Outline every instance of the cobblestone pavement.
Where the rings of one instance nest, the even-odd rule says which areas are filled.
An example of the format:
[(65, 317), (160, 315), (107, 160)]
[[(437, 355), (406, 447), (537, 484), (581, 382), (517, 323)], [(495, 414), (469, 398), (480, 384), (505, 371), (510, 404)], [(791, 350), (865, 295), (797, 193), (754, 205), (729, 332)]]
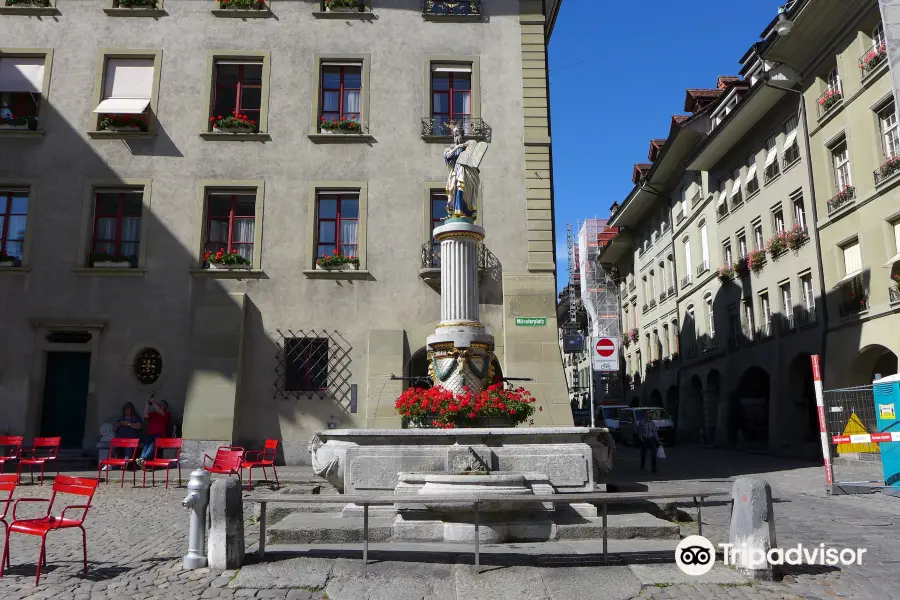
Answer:
[[(742, 586), (682, 585), (645, 587), (637, 598), (807, 599), (853, 598), (858, 600), (900, 598), (900, 558), (896, 550), (900, 529), (894, 516), (900, 508), (900, 500), (880, 495), (831, 497), (825, 495), (822, 469), (818, 464), (761, 456), (680, 446), (670, 450), (659, 475), (651, 477), (637, 469), (637, 455), (632, 447), (620, 450), (613, 479), (645, 481), (651, 490), (673, 489), (691, 482), (730, 490), (730, 480), (741, 474), (757, 474), (769, 480), (776, 498), (775, 511), (779, 546), (828, 544), (869, 549), (862, 565), (837, 569), (825, 567), (792, 568), (781, 581)], [(305, 590), (235, 589), (227, 587), (234, 572), (181, 571), (181, 557), (186, 551), (187, 512), (181, 505), (185, 488), (131, 488), (129, 481), (123, 490), (113, 483), (101, 485), (87, 519), (89, 571), (85, 576), (81, 570), (80, 532), (73, 530), (51, 533), (48, 539), (48, 565), (42, 573), (40, 585), (33, 585), (40, 538), (18, 535), (11, 537), (12, 567), (0, 581), (0, 598), (15, 600), (24, 598), (74, 600), (173, 598), (179, 600), (198, 598), (280, 598), (292, 600), (321, 600), (325, 593)], [(704, 509), (704, 534), (715, 542), (727, 539), (730, 506), (723, 503)], [(50, 485), (39, 486), (21, 485), (15, 497), (49, 497)], [(244, 528), (248, 547), (256, 542), (257, 529), (250, 523)], [(35, 514), (42, 505), (21, 505), (19, 514)], [(683, 524), (684, 533), (690, 533), (695, 524)], [(245, 516), (253, 515), (252, 507), (247, 505)]]

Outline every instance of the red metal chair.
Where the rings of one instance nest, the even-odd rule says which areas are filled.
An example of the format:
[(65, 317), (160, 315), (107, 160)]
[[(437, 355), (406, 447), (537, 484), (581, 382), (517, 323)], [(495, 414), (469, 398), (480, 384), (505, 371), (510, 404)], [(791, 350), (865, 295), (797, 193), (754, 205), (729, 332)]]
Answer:
[[(239, 482), (242, 483), (241, 470), (245, 450), (241, 447), (231, 446), (218, 447), (215, 459), (204, 453), (203, 465), (203, 469), (211, 473), (231, 475), (236, 474), (239, 478)], [(207, 458), (212, 462), (207, 467)]]
[[(122, 468), (121, 483), (120, 487), (124, 487), (124, 480), (125, 472), (129, 465), (134, 465), (136, 460), (137, 451), (139, 443), (139, 439), (135, 438), (114, 438), (110, 441), (109, 452), (109, 458), (99, 461), (98, 468), (98, 481), (100, 480), (102, 471), (104, 466), (113, 467), (117, 466)], [(123, 458), (114, 457), (115, 450), (122, 449), (126, 451)], [(136, 470), (133, 470), (133, 487), (136, 487)], [(106, 476), (106, 483), (108, 486), (109, 473), (107, 469)], [(129, 458), (127, 450), (131, 450), (131, 454)]]
[[(99, 481), (95, 479), (58, 475), (53, 484), (53, 491), (50, 499), (30, 498), (19, 498), (13, 506), (13, 521), (7, 528), (3, 556), (0, 560), (0, 577), (4, 576), (4, 566), (9, 566), (9, 544), (10, 534), (14, 532), (41, 537), (41, 547), (37, 567), (35, 586), (39, 583), (41, 566), (46, 566), (46, 538), (50, 531), (61, 529), (78, 527), (82, 530), (84, 571), (87, 573), (86, 533), (83, 524)], [(47, 513), (42, 517), (18, 520), (17, 515), (17, 507), (20, 502), (48, 502)], [(87, 503), (80, 505), (69, 505), (64, 507), (59, 517), (51, 515), (56, 496), (60, 493), (87, 497)], [(68, 510), (83, 510), (80, 518), (65, 518)]]
[[(262, 468), (266, 484), (268, 483), (266, 468), (271, 467), (275, 476), (276, 484), (280, 489), (280, 485), (274, 463), (277, 453), (278, 439), (267, 439), (265, 443), (265, 449), (261, 451), (245, 451), (245, 459), (242, 463), (241, 468), (249, 468), (248, 491), (252, 491), (252, 469), (255, 467)], [(258, 456), (257, 460), (245, 460), (252, 456)]]
[(21, 473), (23, 465), (29, 465), (31, 476), (31, 483), (33, 484), (34, 465), (40, 465), (41, 470), (40, 475), (40, 485), (43, 485), (45, 465), (48, 461), (52, 461), (56, 468), (57, 476), (59, 476), (59, 470), (57, 460), (61, 438), (59, 437), (38, 437), (34, 439), (32, 449), (20, 449), (17, 474), (19, 475), (18, 483), (21, 483)]
[[(0, 516), (0, 522), (4, 527), (4, 535), (9, 524), (6, 521), (6, 517), (17, 483), (18, 476), (14, 474), (0, 474), (0, 501), (3, 505), (3, 510)], [(7, 567), (10, 567), (9, 558), (7, 555), (6, 560)], [(3, 491), (7, 493), (6, 498), (2, 498)]]
[[(152, 484), (155, 488), (155, 467), (161, 467), (166, 469), (166, 489), (168, 488), (169, 476), (169, 472), (172, 466), (176, 465), (178, 469), (179, 486), (181, 482), (180, 459), (180, 455), (183, 443), (181, 438), (157, 438), (155, 442), (154, 453), (154, 458), (143, 462), (143, 481), (142, 486), (146, 487), (146, 476), (147, 468), (151, 467)], [(164, 458), (161, 454), (170, 449), (176, 450), (174, 458)]]
[(23, 440), (22, 436), (0, 436), (0, 474), (2, 474), (4, 469), (5, 463), (10, 461), (17, 460), (19, 457)]

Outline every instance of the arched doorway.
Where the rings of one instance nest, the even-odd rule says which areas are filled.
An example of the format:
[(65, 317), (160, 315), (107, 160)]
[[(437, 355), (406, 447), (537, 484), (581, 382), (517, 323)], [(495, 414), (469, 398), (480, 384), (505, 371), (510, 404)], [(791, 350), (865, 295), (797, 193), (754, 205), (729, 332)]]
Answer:
[(874, 344), (862, 349), (854, 360), (851, 369), (851, 385), (867, 385), (871, 384), (876, 375), (883, 377), (897, 373), (898, 362), (896, 354), (885, 346)]
[(757, 365), (746, 370), (739, 380), (736, 392), (736, 418), (734, 422), (737, 432), (737, 441), (755, 445), (767, 445), (769, 434), (769, 418), (770, 378), (767, 372)]
[(673, 385), (668, 388), (664, 405), (664, 407), (675, 423), (677, 429), (679, 421), (679, 395), (678, 386)]
[(650, 398), (650, 406), (655, 407), (662, 407), (663, 403), (662, 396), (658, 389), (654, 389), (651, 393)]
[(677, 436), (680, 440), (699, 441), (702, 436), (701, 432), (703, 423), (703, 392), (702, 381), (698, 375), (694, 375), (689, 381), (686, 391), (686, 399), (679, 407), (677, 416), (673, 414), (677, 423)]

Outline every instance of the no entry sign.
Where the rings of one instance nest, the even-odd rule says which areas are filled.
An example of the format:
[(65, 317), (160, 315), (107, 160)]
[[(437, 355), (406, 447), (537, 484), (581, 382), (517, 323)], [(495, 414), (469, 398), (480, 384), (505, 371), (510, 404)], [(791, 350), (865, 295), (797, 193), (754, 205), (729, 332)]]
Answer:
[(593, 353), (592, 358), (593, 370), (597, 372), (617, 372), (619, 368), (618, 359), (618, 338), (602, 337), (593, 339)]

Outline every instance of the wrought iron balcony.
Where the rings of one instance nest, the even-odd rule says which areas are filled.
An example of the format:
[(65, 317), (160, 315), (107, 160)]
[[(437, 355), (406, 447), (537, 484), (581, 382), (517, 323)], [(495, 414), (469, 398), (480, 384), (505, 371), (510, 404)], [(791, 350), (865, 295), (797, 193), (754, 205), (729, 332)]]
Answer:
[(634, 281), (633, 280), (629, 282), (628, 287), (628, 291), (630, 292), (634, 292), (636, 289), (636, 285)]
[(867, 311), (869, 307), (868, 299), (868, 295), (862, 295), (849, 298), (841, 302), (839, 306), (839, 315), (843, 318), (857, 315), (862, 312)]
[(788, 315), (777, 315), (777, 321), (780, 334), (781, 333), (786, 333), (792, 331), (795, 326), (794, 317), (793, 313)]
[(697, 191), (692, 197), (690, 201), (691, 208), (697, 205), (700, 201), (702, 195), (700, 191)]
[(648, 312), (649, 308), (649, 305), (647, 304), (643, 304), (642, 307), (642, 312), (644, 313)]
[(776, 157), (776, 160), (766, 167), (764, 173), (764, 177), (765, 185), (769, 183), (779, 175), (780, 175), (780, 168)]
[(707, 261), (702, 261), (700, 265), (698, 265), (697, 270), (696, 272), (698, 277), (709, 271), (709, 262)]
[(783, 168), (786, 169), (800, 159), (799, 143), (795, 140), (793, 144), (789, 147), (785, 148), (784, 152), (784, 156), (782, 162)]
[(718, 205), (716, 210), (718, 218), (723, 218), (728, 215), (728, 205), (727, 201), (723, 201)]
[(667, 292), (664, 291), (659, 294), (659, 302), (662, 303), (667, 297)]
[(898, 289), (896, 285), (892, 285), (889, 289), (889, 300), (890, 304), (900, 303), (900, 289)]
[(770, 317), (770, 320), (763, 323), (756, 330), (756, 334), (755, 336), (757, 340), (761, 340), (771, 338), (773, 334), (773, 326)]
[(649, 308), (652, 309), (656, 307), (656, 299), (651, 299), (649, 303)]
[(685, 213), (680, 207), (676, 209), (674, 220), (675, 219), (675, 224), (679, 224), (684, 220), (685, 216)]
[(874, 182), (876, 186), (891, 178), (899, 172), (900, 172), (900, 156), (892, 156), (885, 160), (881, 166), (873, 172)]
[(743, 192), (739, 189), (733, 196), (732, 194), (730, 201), (732, 210), (736, 210), (740, 206), (742, 205), (744, 199), (743, 196)]
[[(427, 283), (435, 289), (440, 289), (441, 254), (440, 245), (432, 242), (425, 242), (421, 248), (421, 264), (419, 272), (420, 277)], [(478, 255), (477, 262), (479, 279), (483, 279), (488, 267), (490, 251), (486, 248), (484, 244), (478, 243)]]
[(675, 295), (676, 293), (676, 287), (674, 284), (668, 288), (667, 295), (668, 296), (670, 297)]
[(423, 117), (421, 121), (421, 133), (422, 137), (428, 139), (443, 138), (452, 139), (452, 133), (450, 129), (450, 124), (453, 123), (462, 126), (464, 137), (466, 139), (478, 139), (490, 142), (492, 132), (490, 126), (481, 118), (464, 116), (452, 118), (444, 116), (433, 116), (431, 117)]
[(746, 192), (748, 198), (754, 195), (760, 189), (759, 184), (759, 180), (757, 176), (754, 176), (752, 179), (748, 180), (744, 188)]
[(687, 275), (681, 279), (680, 283), (681, 289), (685, 289), (687, 287), (691, 284), (691, 275)]
[(700, 352), (704, 354), (708, 353), (712, 351), (717, 347), (715, 339), (714, 334), (711, 336), (705, 336), (701, 337), (698, 341), (698, 348)]
[(880, 42), (869, 48), (859, 59), (859, 66), (861, 77), (863, 80), (871, 73), (875, 71), (879, 66), (886, 62), (887, 56), (886, 42)]
[(481, 4), (480, 0), (459, 0), (455, 1), (439, 0), (424, 0), (422, 10), (424, 16), (443, 17), (476, 16), (481, 16)]
[(815, 308), (814, 306), (809, 308), (803, 307), (799, 308), (796, 316), (797, 324), (800, 328), (810, 326), (816, 323), (817, 319)]
[(829, 216), (843, 206), (849, 203), (855, 199), (855, 189), (852, 185), (848, 185), (829, 200), (827, 202), (827, 208)]

